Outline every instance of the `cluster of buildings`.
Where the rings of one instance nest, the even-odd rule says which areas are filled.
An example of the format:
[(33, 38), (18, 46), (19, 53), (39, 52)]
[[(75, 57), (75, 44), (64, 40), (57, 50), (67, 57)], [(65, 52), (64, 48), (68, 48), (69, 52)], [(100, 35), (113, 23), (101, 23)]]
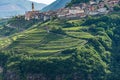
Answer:
[(27, 11), (25, 14), (25, 20), (38, 19), (42, 21), (45, 21), (53, 17), (51, 15), (55, 14), (52, 10), (51, 13), (45, 12), (44, 13), (39, 11), (38, 9), (38, 11), (34, 9), (34, 3), (32, 3), (32, 11)]
[(54, 17), (56, 17), (62, 19), (71, 19), (76, 18), (74, 19), (78, 18), (82, 18), (85, 17), (89, 15), (93, 15), (106, 14), (109, 12), (113, 11), (113, 7), (118, 4), (120, 4), (120, 0), (90, 0), (89, 3), (82, 3), (71, 6), (73, 7), (59, 9), (55, 11), (51, 11), (45, 12), (35, 11), (34, 9), (34, 5), (32, 2), (32, 11), (29, 11), (25, 13), (25, 18), (26, 20), (35, 19), (39, 19), (43, 21), (49, 20), (50, 19)]

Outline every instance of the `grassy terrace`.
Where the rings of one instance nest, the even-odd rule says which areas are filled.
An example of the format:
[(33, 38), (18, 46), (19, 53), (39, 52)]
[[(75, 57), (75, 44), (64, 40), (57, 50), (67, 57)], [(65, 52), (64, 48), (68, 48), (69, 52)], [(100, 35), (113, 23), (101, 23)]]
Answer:
[(11, 45), (12, 40), (11, 42), (11, 39), (7, 38), (0, 38), (0, 49), (7, 47), (10, 43)]
[(43, 30), (42, 32), (38, 30), (35, 31), (26, 33), (25, 32), (24, 36), (22, 36), (16, 39), (9, 47), (9, 48), (12, 47), (14, 47), (12, 48), (20, 51), (24, 51), (32, 55), (37, 56), (35, 55), (43, 56), (54, 55), (54, 54), (59, 52), (63, 50), (77, 47), (77, 46), (82, 44), (82, 43), (86, 41), (74, 38), (68, 37), (66, 36), (53, 33), (48, 33)]
[[(86, 39), (93, 37), (90, 33), (79, 31), (80, 30), (84, 28), (86, 28), (81, 26), (76, 27), (62, 28), (67, 34), (67, 35), (58, 34), (54, 33), (47, 33), (47, 32), (44, 27), (41, 26), (48, 26), (50, 27), (50, 30), (53, 26), (52, 25), (56, 26), (54, 27), (59, 27), (59, 24), (57, 22), (53, 22), (49, 25), (51, 26), (47, 25), (50, 23), (48, 21), (47, 23), (41, 24), (36, 25), (29, 29), (24, 31), (24, 32), (13, 35), (8, 39), (0, 40), (1, 43), (5, 43), (0, 45), (0, 46), (5, 45), (2, 47), (10, 45), (9, 46), (8, 48), (7, 46), (7, 50), (15, 50), (15, 51), (27, 53), (27, 55), (38, 57), (49, 56), (58, 56), (62, 55), (60, 52), (67, 49), (71, 49), (75, 48), (82, 46), (86, 43), (87, 43)], [(72, 20), (68, 22), (72, 23), (74, 21), (74, 23), (78, 23), (80, 21), (78, 20)], [(6, 44), (5, 42), (6, 40)]]

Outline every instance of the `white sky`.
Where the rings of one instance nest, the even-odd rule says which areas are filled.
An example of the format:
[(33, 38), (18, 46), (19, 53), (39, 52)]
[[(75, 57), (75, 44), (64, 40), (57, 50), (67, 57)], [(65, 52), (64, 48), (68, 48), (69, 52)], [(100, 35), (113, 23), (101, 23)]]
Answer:
[(49, 4), (55, 1), (56, 0), (31, 0), (29, 1), (33, 1), (41, 3)]

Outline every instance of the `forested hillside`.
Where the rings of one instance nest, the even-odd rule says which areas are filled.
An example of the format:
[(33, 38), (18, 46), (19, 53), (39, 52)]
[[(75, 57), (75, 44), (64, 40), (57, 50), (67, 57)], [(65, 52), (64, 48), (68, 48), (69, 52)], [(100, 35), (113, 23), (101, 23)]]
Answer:
[(71, 4), (76, 4), (83, 3), (87, 3), (91, 0), (71, 0)]
[(84, 3), (82, 2), (86, 3), (90, 1), (88, 0), (56, 0), (56, 1), (45, 7), (40, 11), (46, 11), (55, 10), (66, 7), (67, 6), (72, 6), (74, 4)]
[[(71, 0), (67, 5), (66, 3), (66, 7), (69, 7), (76, 4), (83, 3), (87, 3), (91, 0)], [(95, 1), (96, 1), (97, 0), (95, 0)]]
[(0, 37), (4, 37), (9, 36), (13, 34), (21, 32), (27, 29), (36, 23), (40, 21), (38, 20), (34, 20), (26, 21), (23, 16), (19, 17), (15, 17), (8, 19), (1, 19), (0, 22)]
[[(13, 79), (20, 80), (119, 80), (120, 73), (119, 75), (120, 59), (119, 60), (120, 55), (120, 34), (119, 30), (120, 26), (120, 15), (116, 13), (113, 13), (115, 14), (111, 14), (102, 16), (91, 17), (90, 15), (89, 17), (85, 19), (75, 20), (59, 20), (57, 19), (46, 22), (40, 23), (38, 22), (32, 26), (28, 29), (24, 31), (0, 40), (0, 46), (1, 50), (0, 57), (0, 65), (3, 69), (3, 73), (1, 73), (3, 79), (10, 80), (15, 80)], [(10, 77), (10, 76), (14, 76), (15, 77)]]
[(66, 5), (67, 4), (72, 0), (56, 0), (56, 1), (47, 6), (42, 9), (42, 11), (46, 11), (55, 10), (62, 8), (64, 8)]

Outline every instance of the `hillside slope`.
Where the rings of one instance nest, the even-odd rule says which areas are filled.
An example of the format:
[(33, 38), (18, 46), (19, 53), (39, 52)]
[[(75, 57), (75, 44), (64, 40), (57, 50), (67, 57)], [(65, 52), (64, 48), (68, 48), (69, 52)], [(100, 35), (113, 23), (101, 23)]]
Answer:
[[(4, 75), (5, 76), (11, 80), (13, 80), (14, 79), (9, 76), (15, 74), (14, 75), (17, 80), (24, 80), (22, 79), (29, 80), (39, 79), (41, 80), (45, 79), (52, 80), (66, 79), (67, 80), (90, 80), (88, 79), (97, 80), (119, 80), (119, 56), (119, 37), (120, 39), (119, 27), (120, 15), (118, 14), (112, 14), (110, 15), (94, 17), (89, 17), (85, 19), (77, 20), (55, 20), (42, 23), (37, 23), (32, 26), (27, 30), (23, 32), (15, 34), (6, 38), (2, 38), (0, 41), (0, 47), (2, 50), (0, 54), (1, 63), (0, 64), (2, 67), (7, 69), (7, 70)], [(9, 75), (8, 74), (9, 71)]]
[(56, 1), (42, 9), (42, 11), (43, 11), (56, 10), (61, 8), (66, 7), (64, 6), (72, 0), (56, 0)]
[(0, 37), (5, 37), (13, 34), (18, 33), (27, 29), (33, 25), (34, 24), (40, 21), (38, 20), (32, 20), (26, 21), (24, 18), (24, 17), (17, 18), (15, 17), (13, 18), (5, 19), (1, 19), (0, 22)]
[[(32, 56), (34, 52), (36, 56), (37, 55), (42, 54), (43, 57), (44, 53), (46, 53), (45, 55), (59, 52), (65, 50), (65, 49), (74, 48), (81, 44), (83, 44), (83, 46), (86, 42), (86, 40), (81, 39), (72, 37), (64, 34), (55, 33), (54, 31), (49, 33), (47, 33), (45, 26), (48, 26), (48, 25), (45, 24), (47, 23), (43, 24), (41, 25), (43, 26), (39, 26), (40, 24), (39, 22), (36, 26), (29, 30), (25, 30), (25, 31), (18, 35), (16, 36), (10, 37), (14, 40), (12, 44), (10, 46), (9, 44), (8, 50), (9, 48), (12, 49), (10, 48), (17, 50), (18, 52), (22, 50), (23, 51), (25, 51), (25, 53), (30, 53)], [(51, 30), (53, 28), (52, 25), (56, 25), (56, 27), (57, 29), (59, 25), (57, 24), (59, 23), (54, 23), (54, 22), (50, 25), (49, 25), (49, 29)], [(89, 36), (89, 34), (91, 38), (93, 36), (91, 35), (89, 33), (85, 35)], [(20, 37), (17, 38), (17, 36), (18, 36), (20, 35)], [(48, 22), (48, 24), (52, 23), (50, 22)], [(25, 46), (27, 48), (24, 48)], [(24, 47), (23, 46), (24, 44)]]

